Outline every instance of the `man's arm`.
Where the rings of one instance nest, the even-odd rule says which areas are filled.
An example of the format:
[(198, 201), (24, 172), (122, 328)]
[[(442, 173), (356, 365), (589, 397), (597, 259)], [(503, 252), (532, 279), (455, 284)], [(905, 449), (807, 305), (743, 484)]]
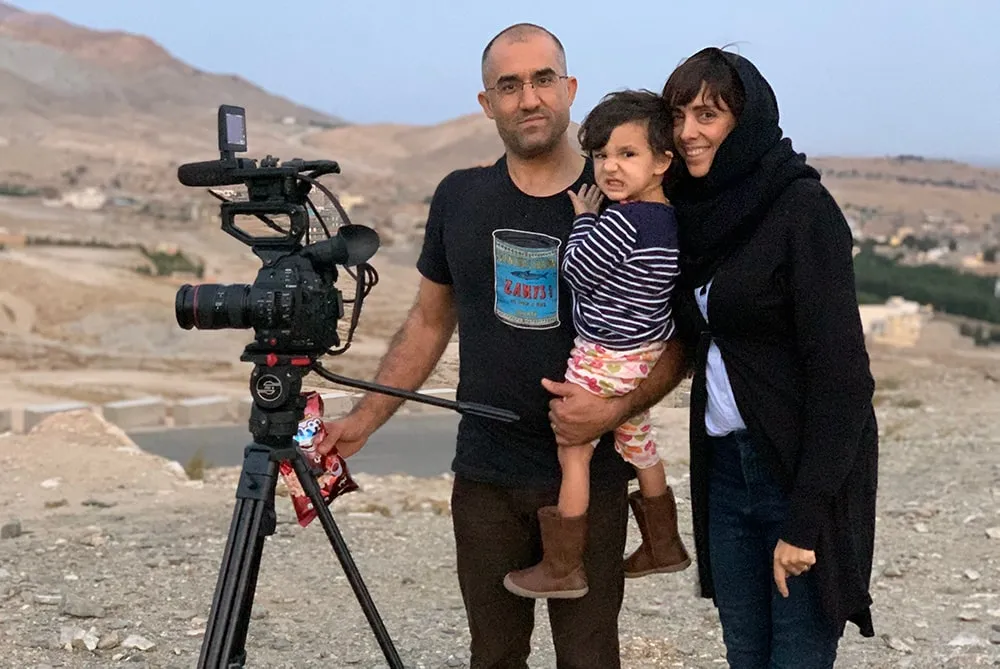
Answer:
[[(375, 382), (407, 390), (416, 390), (426, 381), (446, 348), (456, 327), (457, 317), (452, 286), (437, 283), (422, 277), (416, 299), (404, 323), (393, 337), (376, 373)], [(367, 392), (350, 414), (363, 420), (369, 434), (373, 432), (386, 422), (405, 400), (374, 392)]]
[(550, 417), (558, 444), (568, 446), (588, 443), (623, 423), (629, 418), (655, 405), (677, 386), (685, 376), (688, 368), (685, 348), (678, 337), (665, 341), (665, 348), (659, 360), (650, 373), (634, 390), (622, 396), (604, 399), (570, 382), (558, 383), (546, 379), (542, 381), (544, 387), (557, 396), (550, 403)]

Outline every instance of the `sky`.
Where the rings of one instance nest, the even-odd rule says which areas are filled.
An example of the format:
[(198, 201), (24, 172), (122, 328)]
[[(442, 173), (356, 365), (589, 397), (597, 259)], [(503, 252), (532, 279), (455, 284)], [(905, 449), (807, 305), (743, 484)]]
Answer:
[(475, 98), (482, 86), (478, 62), (484, 45), (504, 26), (523, 21), (542, 24), (559, 36), (567, 51), (568, 69), (580, 82), (572, 119), (578, 122), (605, 93), (627, 87), (660, 91), (672, 68), (704, 46), (733, 44), (760, 69), (777, 93), (784, 131), (801, 151), (814, 155), (884, 155), (915, 154), (1000, 166), (1000, 0), (715, 0), (602, 2), (555, 0), (370, 0), (313, 0), (301, 3), (266, 0), (8, 0), (23, 9), (50, 13), (91, 28), (123, 30), (148, 35), (178, 58), (199, 69), (242, 76), (270, 91), (354, 123), (434, 124), (480, 110)]

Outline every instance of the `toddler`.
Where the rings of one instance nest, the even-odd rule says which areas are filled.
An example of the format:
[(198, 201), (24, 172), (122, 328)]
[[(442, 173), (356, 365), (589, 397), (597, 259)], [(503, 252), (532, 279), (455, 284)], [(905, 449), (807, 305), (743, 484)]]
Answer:
[[(578, 131), (581, 148), (592, 157), (597, 184), (569, 193), (576, 216), (562, 262), (562, 271), (573, 293), (573, 315), (577, 335), (565, 379), (605, 398), (630, 392), (650, 373), (674, 332), (670, 296), (678, 274), (677, 221), (661, 185), (672, 160), (672, 120), (660, 96), (648, 91), (623, 91), (607, 95), (588, 115)], [(544, 557), (537, 565), (505, 575), (504, 586), (516, 595), (535, 598), (578, 598), (588, 591), (582, 556), (586, 541), (586, 514), (589, 503), (590, 460), (596, 443), (558, 448), (562, 479), (557, 507), (544, 507), (539, 512)], [(675, 501), (657, 451), (648, 410), (630, 419), (615, 430), (615, 449), (636, 471), (640, 489), (628, 497), (642, 536), (642, 545), (623, 562), (626, 577), (680, 571), (691, 564), (678, 532)], [(612, 202), (602, 213), (599, 206), (605, 196)]]

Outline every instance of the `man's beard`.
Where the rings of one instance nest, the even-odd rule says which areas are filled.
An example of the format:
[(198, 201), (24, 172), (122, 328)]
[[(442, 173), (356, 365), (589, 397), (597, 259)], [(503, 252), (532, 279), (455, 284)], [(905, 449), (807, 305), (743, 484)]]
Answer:
[(569, 125), (567, 117), (564, 122), (559, 117), (551, 119), (550, 131), (548, 135), (541, 136), (536, 134), (527, 138), (516, 130), (508, 130), (498, 125), (498, 133), (508, 152), (522, 159), (531, 159), (545, 154), (553, 150), (561, 140)]

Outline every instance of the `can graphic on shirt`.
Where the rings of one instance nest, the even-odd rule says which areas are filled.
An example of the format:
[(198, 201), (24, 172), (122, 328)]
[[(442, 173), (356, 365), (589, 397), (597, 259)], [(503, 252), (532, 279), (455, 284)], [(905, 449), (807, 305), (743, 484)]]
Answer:
[(559, 238), (533, 232), (510, 229), (500, 229), (493, 232), (495, 290), (495, 314), (503, 322), (514, 327), (529, 329), (551, 329), (559, 326), (559, 252), (562, 242)]

